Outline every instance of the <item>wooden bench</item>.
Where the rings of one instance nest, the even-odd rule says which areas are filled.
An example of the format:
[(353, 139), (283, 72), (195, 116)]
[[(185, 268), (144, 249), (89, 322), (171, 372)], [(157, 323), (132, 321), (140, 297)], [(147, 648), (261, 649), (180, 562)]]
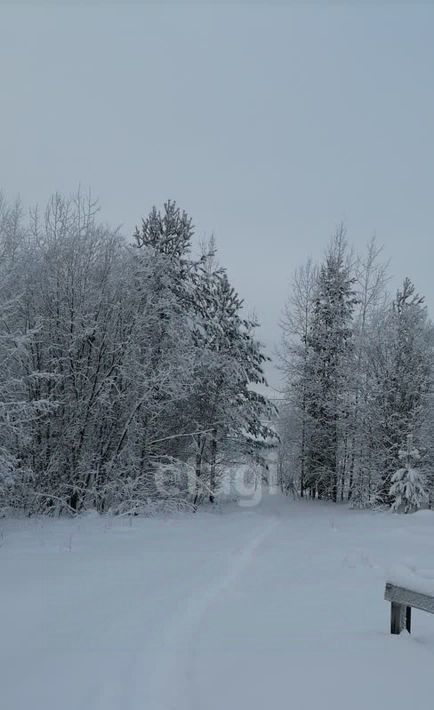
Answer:
[(385, 600), (391, 602), (391, 634), (400, 634), (404, 627), (411, 634), (411, 609), (415, 608), (430, 613), (434, 614), (434, 597), (387, 582), (385, 589)]

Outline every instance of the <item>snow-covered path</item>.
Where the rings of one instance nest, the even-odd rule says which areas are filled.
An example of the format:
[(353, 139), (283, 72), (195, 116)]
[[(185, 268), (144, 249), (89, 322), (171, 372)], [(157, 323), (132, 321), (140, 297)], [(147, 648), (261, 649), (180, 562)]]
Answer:
[(103, 519), (91, 516), (72, 521), (0, 521), (0, 707), (5, 710), (244, 710), (293, 707), (299, 710), (338, 709), (419, 710), (432, 707), (434, 692), (434, 617), (415, 611), (413, 636), (391, 637), (388, 632), (388, 606), (382, 599), (386, 569), (395, 562), (425, 571), (434, 569), (434, 514), (429, 512), (408, 516), (354, 512), (342, 507), (298, 503), (276, 497), (266, 498), (258, 507), (156, 520)]

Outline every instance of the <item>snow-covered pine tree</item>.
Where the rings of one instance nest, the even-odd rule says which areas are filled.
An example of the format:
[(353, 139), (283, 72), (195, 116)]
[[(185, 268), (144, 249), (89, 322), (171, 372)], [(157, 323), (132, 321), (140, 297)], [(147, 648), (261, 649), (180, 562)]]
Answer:
[(420, 467), (421, 463), (421, 457), (418, 449), (414, 447), (412, 436), (408, 434), (404, 449), (400, 449), (398, 456), (401, 463), (401, 467), (394, 474), (391, 479), (390, 496), (392, 503), (392, 510), (396, 512), (402, 512), (406, 513), (413, 512), (419, 509), (428, 502), (428, 498), (427, 481)]
[(347, 258), (347, 248), (344, 230), (342, 226), (337, 232), (327, 252), (325, 261), (319, 270), (308, 342), (310, 348), (307, 376), (311, 383), (307, 407), (311, 427), (306, 448), (306, 485), (320, 498), (338, 499), (338, 491), (342, 494), (345, 484), (345, 456), (339, 456), (347, 435), (345, 424), (348, 418), (348, 392), (350, 377), (350, 366), (353, 349), (352, 317), (355, 304), (354, 281)]
[(381, 453), (382, 463), (382, 474), (380, 488), (380, 493), (384, 502), (390, 503), (390, 487), (392, 477), (400, 467), (400, 451), (403, 443), (410, 434), (413, 438), (414, 446), (421, 451), (431, 446), (429, 441), (421, 441), (428, 410), (429, 394), (431, 387), (433, 346), (432, 339), (432, 327), (428, 320), (423, 297), (416, 293), (413, 283), (406, 277), (401, 289), (399, 289), (386, 318), (381, 325), (374, 351), (375, 355), (373, 361), (377, 374), (377, 389), (374, 401), (376, 429), (374, 433), (373, 443)]
[[(129, 438), (133, 453), (126, 465), (131, 474), (131, 460), (135, 460), (136, 482), (144, 490), (149, 484), (148, 497), (158, 496), (158, 491), (151, 485), (158, 470), (160, 488), (164, 487), (166, 478), (178, 470), (185, 470), (192, 453), (192, 443), (203, 422), (194, 421), (190, 405), (195, 383), (195, 372), (200, 355), (194, 337), (196, 322), (194, 272), (198, 264), (190, 255), (193, 232), (192, 219), (172, 201), (168, 201), (161, 212), (154, 207), (135, 232), (136, 248), (133, 257), (136, 309), (136, 345), (131, 354), (136, 363), (132, 369), (136, 381), (131, 383), (137, 403), (132, 421), (125, 430), (125, 437)], [(187, 481), (184, 476), (185, 490), (179, 494), (187, 496)], [(167, 490), (171, 487), (167, 481)]]
[(247, 457), (260, 458), (262, 453), (275, 439), (275, 433), (268, 423), (274, 415), (274, 408), (263, 394), (258, 391), (257, 385), (266, 385), (262, 366), (267, 358), (253, 335), (257, 322), (242, 315), (243, 301), (229, 282), (226, 271), (217, 265), (214, 258), (214, 244), (197, 267), (195, 278), (195, 306), (199, 317), (195, 320), (195, 337), (200, 356), (197, 364), (192, 410), (201, 424), (203, 433), (196, 437), (196, 475), (210, 491), (209, 496), (212, 502), (218, 482), (218, 467)]
[[(160, 455), (166, 460), (168, 451), (173, 459), (189, 462), (193, 454), (196, 478), (212, 500), (217, 487), (219, 466), (229, 463), (229, 450), (232, 456), (256, 455), (274, 435), (266, 423), (271, 415), (272, 408), (267, 399), (254, 389), (254, 385), (265, 383), (262, 366), (266, 358), (253, 335), (255, 323), (241, 314), (243, 302), (230, 284), (225, 270), (218, 266), (215, 257), (215, 245), (213, 241), (196, 261), (190, 255), (191, 238), (193, 234), (191, 219), (172, 202), (167, 202), (162, 215), (154, 209), (136, 233), (136, 241), (146, 254), (151, 254), (156, 268), (151, 290), (155, 300), (162, 302), (159, 336), (161, 343), (173, 353), (172, 358), (182, 358), (185, 371), (176, 371), (173, 365), (171, 383), (179, 388), (184, 383), (184, 396), (173, 397), (173, 392), (167, 400), (170, 407), (164, 409), (164, 420), (151, 416), (149, 421), (163, 423), (167, 433), (150, 437), (162, 442), (150, 452), (154, 459)], [(153, 397), (153, 406), (158, 412), (166, 399)], [(156, 366), (168, 370), (161, 360), (162, 351), (155, 354)], [(200, 495), (195, 495), (195, 503), (199, 501)]]

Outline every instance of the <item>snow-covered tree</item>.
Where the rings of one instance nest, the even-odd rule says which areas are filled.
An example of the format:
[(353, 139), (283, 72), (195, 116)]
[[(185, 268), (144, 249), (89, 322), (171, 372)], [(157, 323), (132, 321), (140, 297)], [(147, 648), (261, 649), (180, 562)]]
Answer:
[(353, 332), (352, 317), (355, 304), (354, 281), (347, 258), (347, 247), (343, 228), (340, 228), (332, 241), (324, 262), (319, 269), (311, 322), (308, 337), (309, 352), (308, 377), (311, 383), (308, 406), (311, 427), (306, 456), (306, 484), (321, 498), (329, 498), (336, 501), (343, 488), (343, 470), (340, 464), (340, 449), (346, 438), (345, 424), (348, 418), (348, 384), (350, 376), (349, 364), (353, 353)]
[(391, 502), (389, 496), (391, 479), (400, 466), (400, 451), (403, 443), (410, 434), (413, 438), (414, 446), (422, 451), (429, 442), (423, 441), (423, 427), (428, 414), (429, 394), (431, 387), (433, 342), (432, 327), (428, 319), (423, 297), (416, 293), (414, 284), (406, 277), (385, 317), (380, 320), (376, 339), (372, 349), (373, 355), (371, 364), (376, 370), (377, 382), (376, 391), (372, 404), (372, 412), (375, 423), (374, 435), (372, 445), (379, 455), (381, 463), (381, 494), (385, 502)]
[(399, 451), (399, 459), (401, 463), (401, 467), (394, 474), (391, 479), (390, 496), (392, 500), (392, 511), (408, 513), (416, 511), (426, 504), (428, 500), (427, 482), (420, 468), (421, 462), (421, 457), (419, 451), (414, 447), (411, 435), (408, 435), (405, 448)]
[[(432, 433), (434, 429), (432, 382), (434, 335), (423, 301), (407, 278), (393, 301), (386, 294), (387, 270), (379, 259), (381, 251), (372, 239), (365, 257), (349, 259), (343, 232), (339, 230), (322, 264), (317, 270), (311, 266), (297, 273), (284, 315), (282, 348), (280, 353), (285, 382), (279, 427), (281, 434), (279, 470), (292, 486), (295, 480), (299, 492), (326, 498), (348, 500), (355, 506), (367, 506), (379, 503), (391, 504), (393, 500), (390, 495), (391, 479), (401, 467), (399, 453), (409, 433), (422, 458), (427, 483), (432, 489), (434, 460)], [(281, 479), (282, 490), (287, 484)]]
[(35, 512), (78, 512), (88, 507), (117, 511), (137, 511), (165, 496), (176, 478), (180, 505), (191, 497), (190, 474), (199, 451), (206, 457), (208, 483), (214, 490), (220, 461), (227, 461), (229, 450), (243, 456), (255, 456), (268, 432), (265, 420), (270, 408), (266, 399), (253, 390), (263, 379), (262, 367), (265, 357), (253, 334), (254, 324), (242, 314), (242, 301), (230, 285), (224, 269), (210, 267), (211, 254), (192, 257), (193, 220), (169, 200), (160, 211), (154, 208), (135, 233), (135, 244), (130, 244), (115, 231), (98, 221), (98, 208), (91, 198), (78, 194), (69, 199), (55, 194), (42, 214), (36, 208), (25, 225), (19, 205), (10, 207), (0, 200), (0, 424), (0, 504), (20, 506)]
[[(24, 499), (26, 486), (29, 482), (31, 473), (26, 466), (22, 453), (29, 441), (28, 434), (29, 423), (37, 410), (29, 404), (26, 394), (25, 376), (28, 369), (28, 347), (32, 332), (23, 332), (19, 326), (20, 313), (23, 306), (23, 270), (28, 264), (25, 254), (25, 245), (26, 235), (22, 218), (22, 209), (19, 202), (9, 205), (5, 197), (0, 192), (0, 434), (0, 502), (4, 500), (9, 507), (20, 507)], [(42, 409), (42, 403), (38, 401), (39, 408)]]
[(311, 356), (309, 340), (318, 275), (318, 270), (310, 259), (306, 264), (295, 271), (291, 284), (291, 290), (284, 308), (280, 324), (282, 331), (282, 338), (278, 353), (280, 368), (284, 377), (284, 396), (280, 411), (279, 432), (280, 436), (279, 451), (279, 478), (282, 489), (293, 488), (296, 479), (301, 498), (304, 496), (306, 481), (306, 453), (311, 431), (311, 422), (309, 414), (309, 405), (312, 396), (314, 383), (310, 377), (309, 369)]
[(377, 245), (374, 237), (368, 243), (366, 252), (355, 260), (355, 289), (357, 302), (354, 313), (354, 355), (351, 365), (350, 416), (348, 425), (350, 436), (348, 451), (348, 498), (355, 507), (368, 507), (377, 500), (378, 469), (381, 464), (376, 460), (374, 436), (375, 430), (375, 416), (372, 410), (372, 402), (376, 389), (376, 376), (373, 364), (373, 344), (382, 340), (381, 324), (384, 320), (384, 315), (390, 306), (386, 292), (388, 263), (381, 262), (382, 248)]
[(269, 425), (269, 421), (274, 415), (274, 408), (258, 390), (258, 386), (265, 384), (263, 365), (266, 359), (261, 346), (254, 336), (255, 320), (244, 316), (242, 300), (229, 282), (227, 274), (215, 261), (212, 243), (195, 271), (194, 303), (197, 315), (195, 322), (195, 340), (200, 354), (197, 365), (191, 411), (196, 415), (196, 426), (200, 420), (204, 429), (196, 438), (196, 478), (203, 482), (205, 477), (212, 501), (218, 482), (218, 469), (247, 457), (261, 459), (261, 450), (266, 449), (276, 437), (274, 431)]

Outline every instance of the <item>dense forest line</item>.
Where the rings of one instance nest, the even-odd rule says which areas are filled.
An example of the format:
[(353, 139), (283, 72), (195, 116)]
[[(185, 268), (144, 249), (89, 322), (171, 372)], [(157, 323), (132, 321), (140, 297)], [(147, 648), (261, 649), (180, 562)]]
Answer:
[(161, 504), (196, 507), (203, 499), (213, 500), (225, 467), (249, 461), (259, 461), (276, 436), (268, 423), (275, 413), (272, 405), (254, 387), (264, 382), (263, 365), (266, 358), (255, 336), (256, 323), (244, 314), (242, 301), (217, 262), (213, 241), (192, 254), (194, 231), (191, 218), (169, 200), (161, 211), (154, 208), (129, 239), (98, 221), (98, 206), (79, 194), (70, 199), (54, 194), (44, 211), (31, 210), (28, 217), (19, 202), (0, 201), (0, 505), (3, 511), (75, 513), (88, 508), (119, 513), (140, 512)]
[(44, 210), (25, 211), (19, 202), (0, 201), (0, 510), (53, 513), (76, 513), (89, 508), (118, 513), (137, 513), (168, 506), (196, 508), (204, 500), (214, 501), (228, 471), (245, 465), (264, 474), (271, 460), (277, 459), (277, 480), (284, 493), (366, 507), (384, 505), (406, 512), (431, 504), (434, 492), (434, 403), (432, 387), (434, 332), (424, 301), (407, 277), (394, 296), (389, 295), (388, 265), (382, 262), (382, 251), (373, 239), (362, 257), (349, 248), (343, 226), (338, 229), (319, 265), (309, 261), (295, 272), (281, 324), (282, 337), (278, 355), (285, 389), (278, 410), (264, 394), (266, 355), (255, 334), (258, 323), (244, 313), (243, 302), (217, 260), (214, 240), (195, 246), (193, 220), (172, 201), (150, 211), (129, 239), (100, 221), (97, 203), (79, 193), (69, 199), (55, 194)]
[(372, 239), (364, 256), (358, 256), (348, 247), (344, 228), (340, 227), (331, 241), (322, 262), (318, 265), (310, 261), (296, 271), (282, 320), (282, 340), (279, 352), (285, 387), (279, 422), (279, 478), (282, 489), (306, 496), (337, 501), (349, 501), (355, 506), (387, 505), (396, 510), (407, 512), (431, 504), (434, 491), (434, 405), (432, 384), (434, 331), (422, 296), (418, 294), (413, 283), (406, 277), (394, 297), (388, 294), (388, 265), (382, 262), (382, 251)]

